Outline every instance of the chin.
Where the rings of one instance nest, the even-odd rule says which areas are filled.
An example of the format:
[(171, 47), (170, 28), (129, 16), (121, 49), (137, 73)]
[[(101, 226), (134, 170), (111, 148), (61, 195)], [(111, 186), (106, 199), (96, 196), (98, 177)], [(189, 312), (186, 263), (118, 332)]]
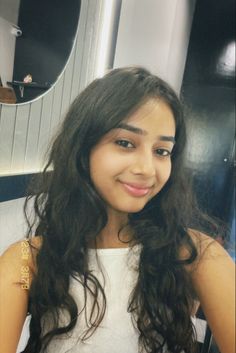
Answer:
[(124, 207), (121, 210), (120, 208), (120, 212), (132, 214), (130, 213), (137, 213), (141, 211), (142, 211), (146, 204), (145, 204), (141, 206), (138, 206), (137, 204), (135, 205)]

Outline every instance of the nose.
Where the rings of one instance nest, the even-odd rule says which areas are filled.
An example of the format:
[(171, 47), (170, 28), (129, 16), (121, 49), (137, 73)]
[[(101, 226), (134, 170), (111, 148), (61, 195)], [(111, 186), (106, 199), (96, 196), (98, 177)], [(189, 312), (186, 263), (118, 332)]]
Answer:
[(153, 153), (152, 151), (150, 152), (140, 152), (135, 156), (134, 157), (134, 161), (133, 161), (131, 170), (133, 174), (138, 175), (142, 175), (146, 177), (151, 177), (155, 176), (156, 173), (155, 164)]

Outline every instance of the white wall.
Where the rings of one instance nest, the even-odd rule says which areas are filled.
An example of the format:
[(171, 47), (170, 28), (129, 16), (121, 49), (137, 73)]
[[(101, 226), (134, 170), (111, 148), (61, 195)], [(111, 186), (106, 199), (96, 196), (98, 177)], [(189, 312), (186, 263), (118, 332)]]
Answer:
[(18, 21), (19, 8), (21, 0), (0, 0), (0, 16), (2, 17), (9, 22), (13, 24), (17, 25)]
[(130, 65), (139, 65), (144, 66), (167, 81), (179, 92), (181, 86), (184, 70), (194, 10), (196, 0), (123, 0), (122, 4), (115, 57), (114, 66), (118, 67)]

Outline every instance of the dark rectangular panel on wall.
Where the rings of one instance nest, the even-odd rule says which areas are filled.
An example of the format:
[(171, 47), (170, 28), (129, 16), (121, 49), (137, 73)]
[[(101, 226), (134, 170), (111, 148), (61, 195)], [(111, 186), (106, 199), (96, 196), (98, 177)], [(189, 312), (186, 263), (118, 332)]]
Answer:
[(205, 84), (230, 87), (235, 88), (235, 0), (197, 0), (190, 39), (188, 53), (183, 82), (184, 85), (192, 85)]
[(233, 176), (233, 158), (235, 146), (235, 4), (234, 0), (198, 0), (196, 7), (182, 88), (182, 95), (188, 107), (187, 123), (188, 127), (188, 144), (187, 167), (192, 170), (194, 177), (194, 183), (200, 206), (212, 215), (218, 217), (230, 225), (233, 217), (232, 202), (234, 185)]
[(0, 177), (0, 202), (3, 202), (19, 198), (25, 197), (26, 195), (28, 186), (30, 181), (32, 177), (36, 175), (37, 174), (21, 174), (23, 175), (18, 175), (4, 176)]

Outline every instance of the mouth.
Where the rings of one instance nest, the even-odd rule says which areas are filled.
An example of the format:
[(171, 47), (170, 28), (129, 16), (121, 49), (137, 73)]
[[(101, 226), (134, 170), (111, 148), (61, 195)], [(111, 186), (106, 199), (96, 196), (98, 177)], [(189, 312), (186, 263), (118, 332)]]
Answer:
[(138, 197), (146, 196), (150, 191), (152, 187), (150, 186), (145, 186), (137, 184), (121, 182), (124, 188), (130, 195)]

